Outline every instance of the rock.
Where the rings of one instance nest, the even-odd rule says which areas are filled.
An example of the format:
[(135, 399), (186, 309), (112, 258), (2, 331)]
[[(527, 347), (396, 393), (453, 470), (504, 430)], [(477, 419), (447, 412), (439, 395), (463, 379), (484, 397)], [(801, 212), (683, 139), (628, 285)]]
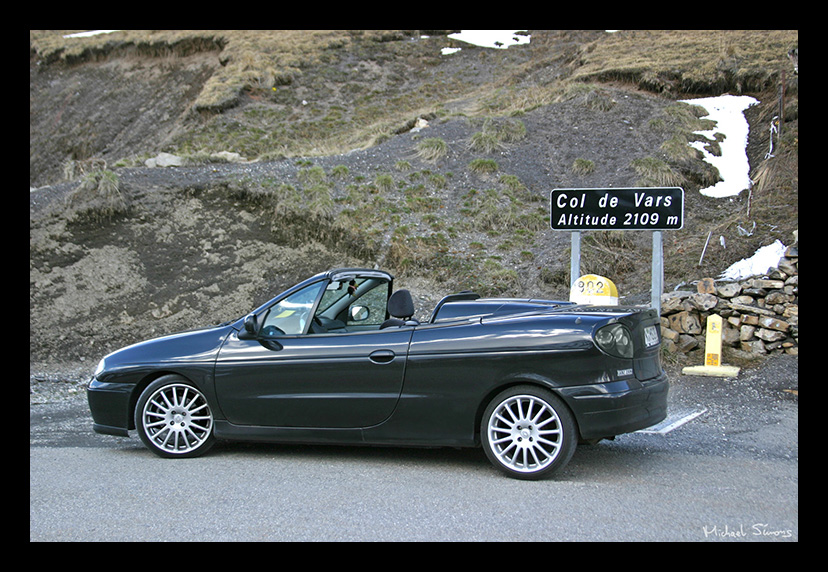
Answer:
[(722, 344), (729, 346), (737, 346), (741, 340), (740, 335), (740, 331), (734, 328), (728, 327), (724, 327), (722, 333)]
[(703, 278), (698, 281), (697, 288), (698, 293), (703, 294), (715, 294), (716, 290), (715, 283), (713, 278)]
[(798, 271), (798, 261), (793, 261), (793, 259), (786, 259), (782, 258), (778, 265), (778, 269), (785, 273), (789, 275), (796, 274)]
[(756, 337), (766, 342), (775, 342), (780, 341), (786, 339), (787, 335), (783, 332), (768, 329), (764, 328), (760, 328), (756, 333)]
[(427, 120), (421, 117), (418, 117), (415, 122), (413, 127), (411, 130), (412, 133), (416, 133), (429, 126), (429, 124)]
[(680, 352), (686, 353), (693, 350), (699, 347), (700, 343), (698, 339), (694, 336), (686, 334), (680, 334), (678, 341), (676, 345)]
[(662, 294), (661, 299), (661, 307), (662, 315), (668, 315), (683, 310), (683, 301), (689, 297), (693, 293), (688, 291), (675, 291), (668, 293)]
[(662, 339), (662, 347), (666, 352), (671, 353), (677, 353), (679, 350), (676, 344), (673, 340), (667, 339)]
[(790, 326), (787, 322), (769, 317), (759, 317), (759, 325), (764, 328), (770, 329), (783, 332), (787, 332)]
[(739, 304), (731, 302), (727, 305), (732, 309), (738, 311), (742, 313), (752, 313), (764, 315), (774, 316), (776, 314), (771, 310), (767, 309), (749, 305)]
[(681, 334), (700, 334), (702, 330), (700, 320), (697, 314), (686, 311), (682, 311), (672, 315), (669, 317), (670, 323), (670, 328)]
[(702, 311), (707, 311), (713, 308), (718, 304), (719, 300), (713, 293), (700, 293), (693, 295), (689, 298), (690, 302), (695, 309)]
[(784, 287), (784, 282), (780, 280), (754, 279), (752, 282), (752, 288), (771, 289), (780, 289)]
[(247, 160), (246, 158), (241, 156), (239, 153), (226, 151), (219, 151), (211, 154), (211, 158), (233, 163), (246, 162)]
[(156, 167), (183, 166), (183, 159), (178, 156), (163, 152), (154, 157), (145, 161), (145, 165), (151, 168)]
[(766, 289), (762, 288), (746, 287), (745, 289), (743, 286), (742, 295), (754, 298), (761, 298), (765, 297), (768, 293)]
[(740, 284), (736, 283), (729, 283), (717, 287), (717, 293), (719, 297), (726, 298), (732, 298), (740, 293), (742, 289)]
[(782, 291), (774, 291), (769, 293), (765, 298), (765, 302), (766, 306), (769, 306), (788, 303), (793, 301), (795, 297), (792, 295), (787, 294)]
[(672, 329), (671, 328), (662, 326), (661, 331), (662, 339), (670, 340), (674, 342), (678, 340), (679, 333)]
[(705, 342), (703, 328), (708, 316), (714, 313), (725, 319), (721, 342), (736, 355), (755, 357), (771, 353), (798, 355), (798, 245), (787, 249), (777, 269), (770, 270), (766, 275), (737, 282), (716, 284), (713, 278), (702, 278), (697, 283), (697, 292), (678, 291), (662, 294), (661, 333), (665, 351), (687, 353)]
[(760, 340), (754, 340), (756, 341), (741, 342), (740, 346), (741, 350), (747, 352), (748, 354), (759, 355), (767, 353), (764, 343)]

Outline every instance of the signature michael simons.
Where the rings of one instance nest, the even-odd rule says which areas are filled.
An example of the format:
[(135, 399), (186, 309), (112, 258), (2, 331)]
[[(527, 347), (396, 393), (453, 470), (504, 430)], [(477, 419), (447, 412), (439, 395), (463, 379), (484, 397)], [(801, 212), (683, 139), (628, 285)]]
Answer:
[(720, 539), (734, 539), (763, 537), (767, 539), (778, 538), (793, 538), (793, 531), (790, 529), (781, 529), (773, 527), (766, 523), (755, 523), (747, 527), (743, 524), (733, 527), (726, 524), (724, 526), (716, 525), (702, 527), (703, 533), (705, 538)]

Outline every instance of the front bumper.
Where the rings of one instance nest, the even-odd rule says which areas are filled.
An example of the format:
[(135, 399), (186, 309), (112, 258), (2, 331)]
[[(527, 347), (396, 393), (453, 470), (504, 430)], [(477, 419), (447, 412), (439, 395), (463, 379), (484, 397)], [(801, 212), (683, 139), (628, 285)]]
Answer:
[(93, 430), (98, 433), (110, 435), (128, 436), (128, 430), (135, 427), (132, 419), (130, 401), (135, 385), (131, 384), (99, 382), (96, 378), (92, 378), (87, 389), (87, 397), (93, 421)]
[(575, 415), (582, 439), (604, 438), (631, 432), (657, 424), (667, 417), (667, 398), (669, 390), (669, 383), (666, 373), (662, 370), (658, 376), (644, 381), (628, 380), (570, 388), (562, 394)]

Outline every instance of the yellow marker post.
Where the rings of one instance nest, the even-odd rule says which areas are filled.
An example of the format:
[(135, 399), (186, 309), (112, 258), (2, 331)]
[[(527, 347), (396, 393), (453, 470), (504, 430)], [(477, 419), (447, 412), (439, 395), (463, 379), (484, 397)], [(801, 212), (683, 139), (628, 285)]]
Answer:
[(740, 368), (733, 366), (725, 366), (721, 364), (722, 330), (722, 317), (714, 314), (709, 316), (707, 320), (705, 347), (705, 362), (703, 366), (684, 367), (681, 373), (689, 375), (703, 375), (723, 377), (735, 377), (738, 373)]
[(707, 320), (705, 351), (705, 366), (720, 366), (721, 362), (722, 319), (719, 315), (710, 315)]
[(573, 282), (570, 293), (570, 301), (582, 304), (607, 305), (618, 305), (618, 292), (616, 286), (612, 281), (605, 277), (592, 274), (588, 274), (580, 277)]

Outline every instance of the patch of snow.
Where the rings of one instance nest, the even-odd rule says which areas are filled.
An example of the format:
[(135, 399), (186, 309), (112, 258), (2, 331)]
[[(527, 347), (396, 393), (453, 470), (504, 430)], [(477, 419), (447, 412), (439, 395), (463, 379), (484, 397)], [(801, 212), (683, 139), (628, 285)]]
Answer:
[(694, 132), (714, 141), (716, 132), (726, 135), (724, 140), (720, 142), (721, 156), (714, 156), (704, 149), (705, 142), (696, 141), (689, 144), (701, 151), (706, 161), (718, 169), (722, 180), (711, 187), (699, 190), (701, 194), (716, 198), (735, 196), (742, 191), (750, 188), (749, 165), (746, 150), (748, 140), (749, 126), (743, 111), (760, 101), (748, 96), (725, 95), (716, 97), (682, 100), (687, 103), (705, 108), (709, 114), (703, 118), (714, 120), (718, 124), (714, 130)]
[(767, 273), (769, 269), (773, 269), (777, 268), (779, 261), (784, 255), (786, 247), (781, 241), (777, 240), (774, 243), (760, 248), (756, 252), (751, 258), (742, 260), (730, 266), (726, 271), (721, 274), (720, 278), (724, 280), (735, 281), (742, 280), (754, 276), (763, 275)]
[(121, 30), (95, 30), (91, 31), (83, 32), (72, 34), (62, 36), (65, 38), (76, 38), (89, 37), (101, 34), (106, 34), (116, 32)]
[[(502, 49), (506, 49), (510, 46), (530, 43), (530, 37), (525, 30), (464, 30), (459, 33), (449, 34), (449, 38), (482, 47)], [(441, 54), (446, 55), (458, 52), (462, 48), (442, 48)]]

